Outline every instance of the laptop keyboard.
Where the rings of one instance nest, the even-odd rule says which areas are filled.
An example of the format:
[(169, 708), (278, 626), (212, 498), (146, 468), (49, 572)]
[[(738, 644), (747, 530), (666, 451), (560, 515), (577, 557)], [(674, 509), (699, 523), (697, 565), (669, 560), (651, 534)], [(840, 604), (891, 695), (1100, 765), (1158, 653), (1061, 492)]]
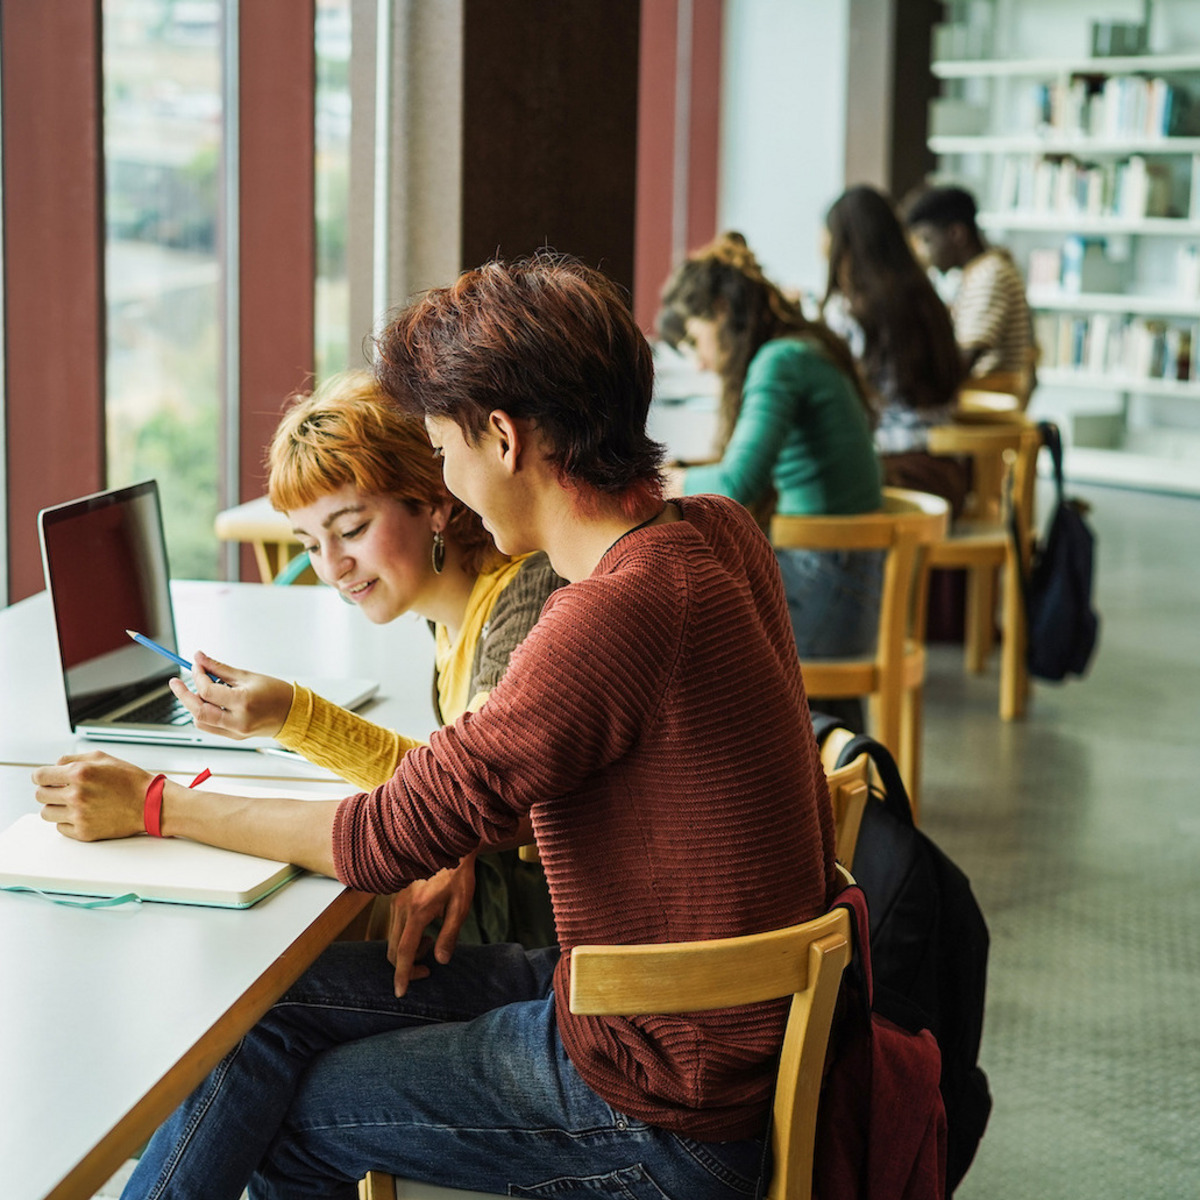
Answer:
[(189, 712), (171, 692), (156, 697), (116, 718), (117, 723), (129, 723), (178, 726), (189, 723), (191, 719)]

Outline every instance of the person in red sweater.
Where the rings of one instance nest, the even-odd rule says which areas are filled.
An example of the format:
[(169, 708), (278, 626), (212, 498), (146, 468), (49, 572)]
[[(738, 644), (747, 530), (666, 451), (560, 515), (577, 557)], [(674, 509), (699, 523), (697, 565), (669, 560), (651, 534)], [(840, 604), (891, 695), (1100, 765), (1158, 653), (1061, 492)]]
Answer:
[[(762, 1169), (764, 1133), (787, 1001), (678, 1016), (583, 1018), (568, 1010), (571, 947), (580, 944), (684, 941), (752, 933), (807, 920), (825, 910), (836, 888), (833, 821), (774, 554), (748, 513), (726, 497), (700, 496), (663, 503), (659, 448), (644, 432), (653, 379), (650, 350), (616, 286), (574, 261), (545, 256), (515, 264), (491, 263), (427, 294), (395, 319), (378, 341), (377, 376), (400, 408), (423, 415), (450, 491), (479, 512), (504, 554), (542, 549), (569, 584), (553, 594), (487, 702), (406, 755), (383, 787), (331, 803), (225, 797), (166, 783), (161, 832), (300, 863), (363, 890), (389, 893), (482, 847), (502, 847), (536, 835), (553, 902), (561, 947), (464, 946), (425, 977), (397, 987), (382, 943), (335, 943), (156, 1133), (124, 1195), (236, 1197), (248, 1180), (251, 1197), (352, 1197), (367, 1170), (507, 1194), (594, 1195), (597, 1190), (695, 1200), (752, 1196)], [(94, 753), (35, 771), (43, 814), (69, 836), (93, 839), (141, 832), (148, 773)]]

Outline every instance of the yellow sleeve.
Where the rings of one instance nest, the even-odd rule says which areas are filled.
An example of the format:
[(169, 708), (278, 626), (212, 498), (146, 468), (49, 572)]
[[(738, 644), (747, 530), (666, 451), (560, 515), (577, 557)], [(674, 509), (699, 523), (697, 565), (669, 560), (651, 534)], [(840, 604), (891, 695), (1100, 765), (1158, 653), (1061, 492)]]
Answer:
[(293, 698), (287, 719), (275, 738), (281, 744), (365, 790), (376, 788), (392, 776), (404, 754), (423, 743), (375, 724), (328, 701), (298, 684), (293, 684)]

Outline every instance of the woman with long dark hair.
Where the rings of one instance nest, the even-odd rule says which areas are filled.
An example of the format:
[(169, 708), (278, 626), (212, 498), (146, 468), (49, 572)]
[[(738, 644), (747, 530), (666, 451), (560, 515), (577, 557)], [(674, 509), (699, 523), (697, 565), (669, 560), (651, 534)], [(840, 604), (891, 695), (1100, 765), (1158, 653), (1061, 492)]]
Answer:
[(872, 187), (856, 185), (843, 193), (827, 212), (828, 275), (821, 315), (846, 336), (876, 399), (879, 413), (874, 442), (882, 458), (886, 484), (914, 488), (946, 497), (956, 512), (961, 506), (968, 484), (963, 466), (955, 461), (927, 454), (928, 428), (948, 422), (964, 374), (949, 312), (915, 258), (890, 199)]
[[(671, 482), (682, 494), (715, 493), (729, 496), (761, 515), (765, 506), (786, 514), (844, 514), (876, 510), (881, 504), (879, 465), (871, 443), (870, 412), (862, 382), (847, 344), (820, 322), (807, 320), (797, 305), (766, 277), (741, 235), (727, 233), (686, 259), (664, 287), (658, 323), (660, 335), (671, 344), (693, 346), (700, 365), (717, 373), (722, 383), (719, 461), (677, 472)], [(778, 553), (800, 657), (844, 656), (869, 652), (877, 629), (881, 566), (878, 554), (787, 550)]]

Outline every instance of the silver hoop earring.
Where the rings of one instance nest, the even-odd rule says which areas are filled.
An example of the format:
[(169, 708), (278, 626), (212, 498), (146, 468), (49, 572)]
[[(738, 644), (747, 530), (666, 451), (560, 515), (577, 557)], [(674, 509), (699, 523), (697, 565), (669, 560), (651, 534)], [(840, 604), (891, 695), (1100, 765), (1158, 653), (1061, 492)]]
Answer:
[(431, 558), (432, 568), (435, 574), (441, 574), (444, 568), (446, 551), (445, 550), (445, 539), (442, 532), (438, 531), (433, 534)]

